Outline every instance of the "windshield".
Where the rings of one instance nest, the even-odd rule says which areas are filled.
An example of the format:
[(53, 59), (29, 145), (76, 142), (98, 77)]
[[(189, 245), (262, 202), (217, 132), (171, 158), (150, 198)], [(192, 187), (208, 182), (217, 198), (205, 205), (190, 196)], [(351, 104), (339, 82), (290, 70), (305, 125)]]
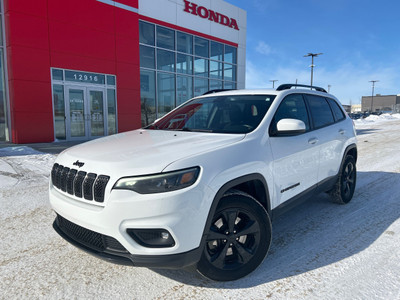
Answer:
[(248, 133), (254, 130), (259, 124), (267, 112), (276, 95), (231, 95), (229, 96), (212, 96), (193, 100), (188, 102), (147, 127), (145, 129), (162, 130), (175, 130), (218, 133)]

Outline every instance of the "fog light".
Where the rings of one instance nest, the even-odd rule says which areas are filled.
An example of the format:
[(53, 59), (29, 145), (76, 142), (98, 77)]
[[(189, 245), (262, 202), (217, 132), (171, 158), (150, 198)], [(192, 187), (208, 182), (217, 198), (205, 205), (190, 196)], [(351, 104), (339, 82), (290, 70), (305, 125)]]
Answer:
[(168, 230), (162, 229), (127, 229), (127, 233), (140, 245), (145, 247), (152, 248), (173, 247), (175, 244), (175, 242)]

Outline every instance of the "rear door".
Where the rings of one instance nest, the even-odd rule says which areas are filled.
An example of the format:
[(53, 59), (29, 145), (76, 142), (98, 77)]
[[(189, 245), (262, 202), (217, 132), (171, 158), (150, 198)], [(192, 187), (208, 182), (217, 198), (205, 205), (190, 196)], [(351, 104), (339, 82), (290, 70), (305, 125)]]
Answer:
[(318, 140), (320, 147), (319, 165), (318, 174), (318, 182), (321, 182), (337, 174), (338, 172), (342, 157), (342, 152), (346, 138), (345, 118), (345, 116), (334, 100), (316, 95), (305, 95), (309, 108), (314, 129), (315, 134)]

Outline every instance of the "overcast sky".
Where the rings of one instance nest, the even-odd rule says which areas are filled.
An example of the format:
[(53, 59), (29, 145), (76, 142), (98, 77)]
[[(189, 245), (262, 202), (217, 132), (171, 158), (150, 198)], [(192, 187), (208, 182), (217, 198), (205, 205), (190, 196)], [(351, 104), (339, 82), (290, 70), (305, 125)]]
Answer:
[(372, 88), (371, 80), (380, 80), (375, 85), (375, 94), (400, 94), (400, 1), (394, 0), (373, 1), (369, 0), (334, 0), (224, 0), (247, 11), (247, 49), (246, 72), (246, 88), (257, 88), (272, 87), (270, 80), (280, 80), (274, 84), (287, 83), (294, 83), (297, 78), (299, 83), (310, 84), (310, 73), (311, 57), (302, 57), (308, 52), (324, 54), (316, 57), (314, 63), (314, 84), (328, 89), (331, 84), (330, 92), (339, 98), (343, 104), (359, 104), (362, 96), (371, 96)]

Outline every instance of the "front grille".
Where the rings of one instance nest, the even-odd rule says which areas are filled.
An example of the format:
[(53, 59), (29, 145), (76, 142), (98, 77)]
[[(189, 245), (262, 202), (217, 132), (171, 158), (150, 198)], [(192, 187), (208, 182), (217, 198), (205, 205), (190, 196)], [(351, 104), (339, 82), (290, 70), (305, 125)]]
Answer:
[(63, 232), (66, 235), (73, 240), (89, 248), (99, 252), (103, 252), (108, 249), (108, 250), (121, 252), (128, 253), (128, 251), (115, 239), (109, 236), (103, 235), (99, 233), (90, 230), (73, 223), (59, 215), (57, 215), (56, 221), (58, 226)]
[(83, 171), (79, 171), (75, 169), (71, 169), (62, 165), (55, 163), (53, 166), (51, 173), (51, 179), (54, 186), (64, 192), (66, 192), (79, 198), (83, 198), (90, 201), (94, 200), (97, 202), (104, 202), (105, 190), (110, 177), (105, 175), (98, 175), (94, 173), (88, 173)]
[(105, 190), (105, 188), (110, 178), (109, 176), (101, 175), (99, 175), (96, 181), (95, 180), (93, 191), (94, 189), (94, 200), (98, 202), (103, 202)]
[(88, 200), (93, 200), (93, 185), (97, 175), (93, 173), (88, 173), (83, 182), (83, 190), (84, 198)]

